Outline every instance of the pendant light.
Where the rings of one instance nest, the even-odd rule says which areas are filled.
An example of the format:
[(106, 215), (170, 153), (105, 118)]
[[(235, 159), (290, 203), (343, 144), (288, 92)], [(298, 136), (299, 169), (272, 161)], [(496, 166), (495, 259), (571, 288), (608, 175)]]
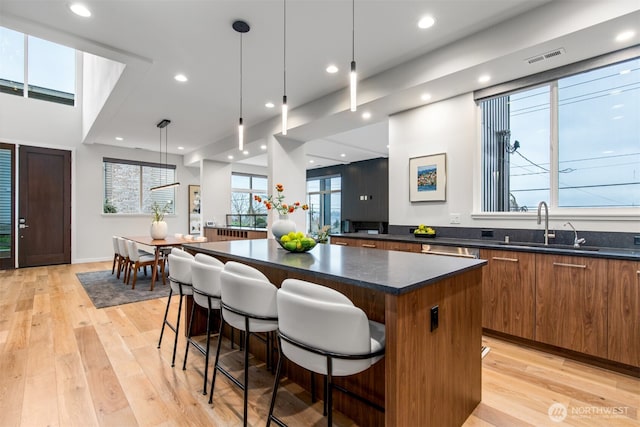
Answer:
[(352, 60), (350, 66), (350, 111), (357, 111), (356, 91), (357, 83), (357, 77), (355, 57), (355, 0), (352, 0)]
[(282, 135), (287, 135), (288, 108), (287, 102), (286, 87), (286, 0), (283, 0), (283, 20), (284, 24), (283, 35), (283, 74), (283, 91), (282, 114)]
[(164, 119), (156, 125), (160, 131), (159, 155), (160, 165), (162, 168), (162, 129), (165, 129), (165, 156), (164, 171), (165, 183), (162, 185), (151, 187), (150, 191), (154, 191), (166, 189), (175, 187), (180, 185), (180, 182), (166, 183), (166, 172), (168, 168), (167, 166), (168, 148), (168, 131), (167, 126), (172, 122), (168, 119)]
[(243, 70), (242, 37), (243, 34), (249, 32), (250, 26), (246, 22), (241, 20), (238, 20), (233, 22), (232, 26), (234, 30), (240, 34), (240, 114), (239, 119), (238, 132), (239, 150), (242, 151), (244, 150), (244, 130), (242, 112), (242, 97), (243, 93), (242, 86), (243, 82), (242, 75)]

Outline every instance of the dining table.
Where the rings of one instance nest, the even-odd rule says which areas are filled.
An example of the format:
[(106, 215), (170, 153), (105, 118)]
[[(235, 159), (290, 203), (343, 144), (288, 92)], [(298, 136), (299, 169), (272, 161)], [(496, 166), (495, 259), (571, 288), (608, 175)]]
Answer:
[[(155, 256), (154, 269), (153, 267), (151, 282), (150, 291), (154, 290), (155, 281), (157, 280), (157, 272), (161, 257), (161, 252), (163, 248), (178, 247), (188, 243), (194, 243), (194, 240), (183, 237), (175, 236), (168, 236), (163, 239), (154, 239), (150, 236), (123, 236), (123, 238), (133, 241), (139, 244), (149, 246), (154, 248)], [(164, 285), (166, 285), (166, 280), (163, 274), (162, 280)]]

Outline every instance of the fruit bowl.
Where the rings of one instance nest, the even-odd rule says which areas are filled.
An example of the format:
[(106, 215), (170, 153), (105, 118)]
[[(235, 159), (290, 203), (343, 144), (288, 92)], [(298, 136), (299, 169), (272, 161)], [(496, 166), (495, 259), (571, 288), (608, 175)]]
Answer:
[(425, 226), (424, 224), (420, 224), (413, 232), (413, 233), (415, 237), (424, 238), (435, 238), (436, 236), (436, 230), (430, 227)]
[(314, 239), (310, 237), (306, 237), (300, 233), (290, 233), (276, 240), (281, 247), (286, 250), (290, 252), (298, 253), (307, 252), (315, 247), (317, 243)]
[(434, 238), (436, 237), (436, 233), (429, 234), (427, 233), (414, 233), (414, 236), (417, 238)]

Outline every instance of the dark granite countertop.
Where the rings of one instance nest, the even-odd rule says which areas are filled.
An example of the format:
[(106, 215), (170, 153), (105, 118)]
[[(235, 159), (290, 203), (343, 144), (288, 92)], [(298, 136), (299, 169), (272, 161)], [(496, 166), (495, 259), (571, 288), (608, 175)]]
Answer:
[(448, 257), (432, 257), (417, 253), (379, 250), (323, 244), (319, 244), (308, 253), (291, 253), (281, 248), (274, 239), (255, 239), (249, 240), (185, 244), (185, 248), (215, 256), (221, 256), (241, 262), (245, 261), (291, 271), (299, 271), (319, 277), (324, 277), (357, 286), (365, 287), (395, 295), (403, 294), (471, 269), (479, 268), (486, 264), (485, 260)]
[(426, 244), (450, 246), (461, 246), (470, 248), (493, 249), (563, 255), (567, 255), (625, 260), (640, 261), (640, 250), (616, 248), (585, 246), (579, 249), (574, 248), (569, 245), (561, 245), (551, 244), (544, 246), (539, 243), (513, 242), (507, 243), (494, 240), (485, 240), (454, 238), (444, 238), (438, 237), (432, 238), (416, 237), (411, 234), (403, 235), (387, 234), (347, 233), (345, 234), (335, 234), (331, 236), (339, 237), (415, 243), (418, 244)]

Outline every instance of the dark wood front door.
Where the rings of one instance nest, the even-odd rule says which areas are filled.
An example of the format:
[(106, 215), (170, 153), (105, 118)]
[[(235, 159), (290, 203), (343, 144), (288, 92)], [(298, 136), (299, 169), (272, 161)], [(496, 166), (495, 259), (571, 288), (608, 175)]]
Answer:
[(21, 146), (19, 150), (19, 176), (18, 263), (19, 267), (26, 267), (56, 264), (69, 264), (71, 260), (71, 153), (67, 151)]

